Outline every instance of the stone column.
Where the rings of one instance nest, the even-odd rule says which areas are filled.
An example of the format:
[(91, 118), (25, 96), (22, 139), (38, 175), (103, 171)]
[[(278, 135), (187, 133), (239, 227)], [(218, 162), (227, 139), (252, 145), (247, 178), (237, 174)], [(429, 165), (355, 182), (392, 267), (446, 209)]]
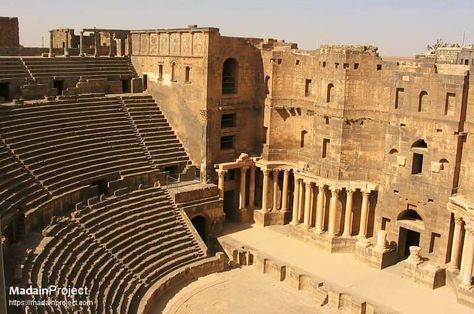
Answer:
[(50, 57), (50, 58), (54, 56), (53, 49), (54, 36), (53, 32), (55, 31), (51, 30), (50, 33), (50, 39), (49, 52), (48, 57)]
[(472, 272), (473, 268), (474, 250), (474, 226), (473, 226), (466, 224), (466, 238), (467, 242), (465, 255), (463, 252), (463, 259), (466, 258), (465, 268), (462, 275), (462, 285), (466, 287), (470, 287), (472, 283)]
[(459, 261), (461, 240), (462, 222), (463, 222), (462, 218), (456, 215), (454, 215), (454, 221), (455, 225), (454, 230), (452, 247), (451, 254), (451, 259), (449, 267), (449, 270), (454, 271), (458, 270), (459, 268)]
[(312, 187), (311, 182), (307, 181), (309, 182), (305, 182), (305, 195), (304, 214), (304, 224), (305, 226), (310, 227), (311, 223), (310, 219), (311, 203), (311, 199)]
[(222, 200), (224, 197), (224, 188), (225, 186), (224, 181), (224, 177), (227, 172), (228, 171), (223, 169), (219, 169), (217, 170), (218, 176), (218, 186), (219, 196)]
[(263, 172), (264, 177), (263, 178), (262, 197), (262, 209), (264, 212), (268, 212), (268, 202), (269, 182), (269, 175), (271, 171), (270, 169), (264, 169)]
[(80, 31), (80, 42), (79, 46), (80, 50), (79, 56), (83, 57), (84, 55), (85, 57), (84, 46), (84, 31)]
[(287, 212), (288, 210), (288, 198), (289, 178), (289, 174), (290, 170), (288, 169), (284, 169), (283, 185), (282, 192), (282, 198), (281, 211), (283, 212)]
[(110, 45), (109, 46), (109, 57), (113, 57), (114, 55), (114, 51), (113, 53), (115, 42), (114, 38), (114, 34), (113, 32), (109, 32)]
[(100, 32), (94, 31), (94, 57), (99, 57), (99, 46), (100, 36)]
[(255, 189), (255, 167), (253, 164), (250, 168), (249, 188), (249, 210), (254, 210)]
[(350, 189), (346, 189), (346, 202), (345, 211), (344, 226), (343, 237), (350, 237), (352, 233), (351, 226), (352, 210), (353, 196), (354, 190)]
[(70, 56), (69, 51), (69, 30), (66, 30), (66, 37), (64, 51), (64, 55), (65, 57), (69, 57)]
[(294, 189), (293, 196), (292, 215), (292, 219), (290, 223), (293, 224), (297, 224), (298, 222), (298, 218), (299, 198), (299, 180), (301, 179), (297, 179), (295, 176), (294, 181)]
[(246, 197), (246, 172), (248, 168), (249, 167), (243, 167), (241, 168), (240, 183), (240, 190), (239, 197), (240, 195), (239, 202), (239, 207), (241, 210), (245, 209)]
[(331, 236), (335, 236), (336, 232), (336, 217), (337, 203), (339, 196), (339, 188), (335, 187), (330, 187), (331, 195), (329, 213), (328, 234)]
[(363, 191), (363, 195), (361, 212), (360, 223), (360, 227), (358, 237), (360, 238), (364, 238), (366, 237), (367, 223), (368, 218), (369, 202), (370, 191)]
[(323, 231), (324, 222), (323, 218), (324, 212), (324, 191), (325, 189), (323, 184), (319, 185), (317, 185), (318, 187), (318, 192), (316, 206), (316, 223), (315, 232), (320, 233)]
[(303, 220), (304, 210), (304, 204), (303, 200), (305, 199), (306, 195), (304, 188), (304, 183), (302, 179), (298, 182), (300, 183), (299, 192), (299, 198), (298, 217), (298, 221), (300, 224)]
[(278, 188), (279, 190), (278, 183), (278, 178), (279, 170), (274, 168), (272, 176), (273, 182), (273, 197), (272, 202), (273, 202), (272, 206), (272, 210), (274, 211), (278, 210)]

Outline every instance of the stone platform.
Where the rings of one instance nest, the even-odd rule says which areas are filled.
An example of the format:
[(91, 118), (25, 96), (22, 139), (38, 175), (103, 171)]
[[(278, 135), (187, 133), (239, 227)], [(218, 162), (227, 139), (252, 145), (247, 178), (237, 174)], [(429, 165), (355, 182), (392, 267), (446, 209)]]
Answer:
[[(381, 270), (370, 267), (355, 260), (353, 254), (345, 253), (331, 254), (312, 245), (289, 236), (289, 226), (278, 226), (262, 227), (248, 224), (244, 225), (226, 224), (224, 228), (224, 235), (218, 238), (221, 244), (224, 237), (239, 242), (240, 253), (236, 255), (242, 260), (258, 259), (258, 252), (267, 259), (265, 269), (274, 274), (269, 276), (276, 278), (281, 278), (278, 270), (285, 266), (285, 271), (290, 268), (298, 269), (303, 275), (318, 279), (327, 287), (336, 287), (328, 289), (328, 302), (340, 302), (342, 309), (349, 305), (345, 302), (350, 299), (350, 304), (356, 305), (356, 299), (372, 306), (383, 305), (384, 309), (391, 308), (393, 312), (410, 313), (444, 313), (469, 313), (472, 309), (457, 302), (455, 292), (448, 286), (443, 286), (434, 290), (425, 287), (405, 278), (403, 264), (399, 263)], [(309, 281), (301, 280), (301, 285), (305, 286)], [(256, 254), (247, 254), (250, 248), (250, 253), (254, 250)], [(331, 296), (331, 289), (335, 291), (335, 295)]]

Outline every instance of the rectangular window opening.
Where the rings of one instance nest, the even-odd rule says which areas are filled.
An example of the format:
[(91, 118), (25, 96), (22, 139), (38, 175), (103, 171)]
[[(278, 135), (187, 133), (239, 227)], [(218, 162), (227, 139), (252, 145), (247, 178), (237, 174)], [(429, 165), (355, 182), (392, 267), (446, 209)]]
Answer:
[(322, 156), (322, 158), (327, 158), (329, 150), (329, 148), (330, 140), (328, 139), (323, 139)]
[(399, 109), (403, 102), (403, 98), (404, 88), (397, 88), (396, 90), (395, 105), (395, 109)]
[(311, 93), (311, 81), (312, 83), (311, 79), (306, 79), (305, 82), (305, 96), (309, 96)]
[(222, 114), (221, 117), (221, 128), (232, 128), (236, 126), (236, 114), (234, 113), (230, 113), (232, 114)]
[(220, 140), (220, 146), (221, 150), (230, 149), (234, 149), (235, 145), (235, 136), (222, 136)]
[(191, 69), (190, 66), (186, 66), (185, 69), (185, 82), (188, 82), (189, 84), (190, 80), (190, 73)]

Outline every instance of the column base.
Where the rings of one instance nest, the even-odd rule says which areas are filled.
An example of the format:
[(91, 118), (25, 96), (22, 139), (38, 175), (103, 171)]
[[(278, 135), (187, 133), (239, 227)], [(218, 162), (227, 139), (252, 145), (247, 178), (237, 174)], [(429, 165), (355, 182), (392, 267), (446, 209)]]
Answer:
[(255, 210), (254, 212), (254, 216), (255, 224), (262, 226), (277, 225), (281, 225), (288, 224), (291, 219), (290, 214), (290, 212), (272, 211), (272, 212), (261, 210)]

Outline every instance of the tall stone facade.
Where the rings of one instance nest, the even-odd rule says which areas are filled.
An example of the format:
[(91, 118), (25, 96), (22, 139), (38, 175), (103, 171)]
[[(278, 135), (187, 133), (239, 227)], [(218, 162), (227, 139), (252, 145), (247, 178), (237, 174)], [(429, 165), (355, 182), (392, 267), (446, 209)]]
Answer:
[(0, 17), (0, 47), (9, 47), (7, 48), (15, 47), (19, 47), (19, 32), (18, 17)]
[[(147, 90), (155, 97), (189, 152), (193, 162), (201, 167), (201, 175), (205, 180), (215, 176), (213, 164), (233, 160), (242, 152), (252, 152), (257, 155), (261, 146), (264, 96), (263, 65), (259, 49), (248, 39), (221, 36), (217, 28), (202, 28), (191, 26), (183, 29), (163, 29), (139, 31), (131, 31), (132, 61), (139, 75), (143, 77)], [(224, 88), (222, 82), (223, 66), (226, 61), (229, 66), (229, 81)]]

